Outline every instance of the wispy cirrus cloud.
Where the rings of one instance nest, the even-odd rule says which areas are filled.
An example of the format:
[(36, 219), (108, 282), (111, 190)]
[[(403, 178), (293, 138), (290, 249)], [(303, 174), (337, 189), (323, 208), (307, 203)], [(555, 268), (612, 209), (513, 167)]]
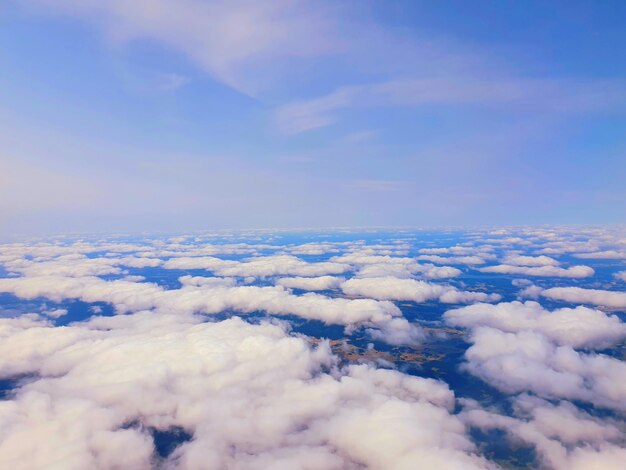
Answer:
[(331, 125), (336, 122), (341, 111), (350, 108), (400, 107), (413, 107), (430, 105), (451, 106), (472, 106), (517, 112), (583, 113), (617, 110), (624, 112), (626, 105), (626, 82), (622, 80), (575, 80), (544, 78), (504, 77), (496, 78), (464, 77), (436, 77), (393, 80), (371, 84), (342, 87), (327, 95), (311, 99), (288, 103), (278, 108), (275, 116), (277, 128), (285, 134), (295, 134)]
[(260, 84), (259, 76), (262, 70), (271, 71), (269, 64), (279, 60), (301, 57), (314, 57), (336, 52), (342, 43), (336, 37), (334, 25), (335, 16), (325, 4), (302, 1), (280, 0), (260, 3), (246, 0), (229, 1), (167, 0), (143, 0), (130, 2), (123, 0), (98, 1), (94, 0), (28, 0), (27, 5), (35, 10), (74, 17), (96, 25), (110, 43), (125, 44), (135, 41), (147, 40), (180, 53), (218, 80), (240, 91), (251, 93), (257, 90)]

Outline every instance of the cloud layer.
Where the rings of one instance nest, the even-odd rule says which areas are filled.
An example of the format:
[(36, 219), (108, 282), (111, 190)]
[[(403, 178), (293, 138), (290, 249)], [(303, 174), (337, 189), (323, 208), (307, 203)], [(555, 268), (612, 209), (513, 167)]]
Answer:
[[(581, 232), (551, 229), (469, 231), (433, 241), (412, 231), (357, 240), (352, 232), (328, 241), (284, 242), (279, 231), (138, 238), (70, 239), (0, 245), (0, 290), (9, 302), (0, 309), (0, 378), (12, 384), (0, 406), (0, 466), (84, 468), (202, 468), (208, 465), (219, 468), (498, 468), (486, 458), (491, 439), (479, 440), (474, 431), (502, 430), (512, 444), (533, 447), (539, 464), (551, 469), (618, 468), (625, 454), (626, 366), (620, 355), (626, 336), (619, 270), (588, 258), (590, 266), (569, 267), (566, 254), (620, 246), (620, 236), (607, 231)], [(166, 452), (158, 446), (158, 434), (179, 433), (174, 447)], [(463, 388), (452, 374), (473, 374), (477, 390)], [(84, 301), (86, 310), (76, 321), (75, 300)], [(562, 276), (580, 268), (591, 269), (589, 276)], [(538, 279), (507, 278), (517, 273), (530, 276), (539, 269)], [(451, 382), (454, 392), (444, 381), (421, 377), (423, 371)], [(496, 259), (509, 269), (488, 270)], [(341, 327), (329, 329), (334, 341), (322, 339), (331, 324)], [(511, 301), (515, 296), (537, 299), (529, 302)], [(462, 355), (461, 363), (445, 362)]]

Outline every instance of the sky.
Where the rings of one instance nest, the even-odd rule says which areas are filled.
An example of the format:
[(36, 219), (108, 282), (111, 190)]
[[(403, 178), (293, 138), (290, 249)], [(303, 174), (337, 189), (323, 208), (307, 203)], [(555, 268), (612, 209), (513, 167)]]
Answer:
[(626, 4), (622, 1), (340, 1), (66, 0), (7, 0), (0, 9), (0, 236), (67, 232), (378, 226), (445, 226), (511, 224), (612, 224), (626, 221), (626, 53)]

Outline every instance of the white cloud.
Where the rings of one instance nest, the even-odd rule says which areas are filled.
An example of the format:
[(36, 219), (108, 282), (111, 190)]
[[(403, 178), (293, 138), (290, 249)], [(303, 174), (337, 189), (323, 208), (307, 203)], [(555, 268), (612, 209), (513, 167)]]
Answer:
[(485, 301), (497, 301), (501, 297), (496, 294), (489, 294), (477, 292), (460, 291), (452, 286), (429, 283), (412, 279), (403, 279), (391, 277), (382, 278), (355, 278), (347, 280), (340, 286), (344, 293), (351, 296), (361, 296), (384, 300), (408, 300), (420, 303), (432, 300), (438, 300), (445, 303), (467, 303)]
[(406, 278), (413, 277), (414, 274), (419, 274), (424, 277), (431, 279), (449, 278), (459, 276), (462, 272), (456, 268), (445, 266), (438, 267), (431, 264), (420, 264), (413, 258), (407, 257), (391, 256), (387, 254), (382, 255), (381, 252), (394, 251), (382, 248), (375, 250), (367, 249), (363, 248), (356, 251), (339, 256), (332, 257), (331, 261), (337, 263), (346, 263), (358, 268), (360, 268), (356, 275), (358, 277), (393, 277)]
[(274, 255), (247, 259), (241, 262), (210, 257), (182, 257), (170, 259), (164, 263), (163, 267), (170, 269), (204, 269), (209, 270), (220, 276), (254, 276), (261, 277), (281, 275), (310, 276), (322, 276), (328, 274), (341, 274), (348, 270), (349, 266), (345, 264), (332, 262), (309, 263), (294, 256), (286, 255)]
[(449, 254), (458, 256), (459, 255), (472, 255), (476, 254), (482, 256), (487, 256), (491, 259), (494, 255), (488, 252), (492, 251), (492, 249), (489, 245), (473, 246), (466, 246), (457, 245), (449, 247), (425, 248), (418, 249), (420, 253), (430, 255), (436, 255)]
[(579, 353), (569, 346), (559, 346), (543, 334), (526, 330), (510, 333), (483, 326), (474, 329), (470, 339), (473, 345), (465, 353), (467, 370), (499, 389), (507, 393), (515, 393), (529, 391), (546, 398), (556, 398), (589, 402), (595, 405), (622, 411), (626, 410), (626, 362), (603, 355)]
[[(97, 318), (56, 329), (52, 321), (68, 312), (64, 309), (34, 308), (39, 313), (0, 319), (0, 377), (30, 376), (0, 406), (0, 467), (13, 458), (37, 468), (56, 458), (65, 459), (61, 449), (72, 449), (73, 460), (64, 467), (155, 466), (262, 468), (420, 468), (486, 468), (490, 463), (475, 455), (464, 425), (501, 429), (536, 448), (544, 464), (561, 470), (596, 465), (604, 469), (623, 461), (623, 423), (607, 418), (594, 418), (563, 401), (551, 403), (524, 395), (513, 399), (514, 411), (509, 417), (467, 403), (460, 418), (452, 413), (455, 397), (443, 383), (367, 366), (340, 369), (325, 342), (313, 349), (307, 340), (288, 333), (288, 323), (274, 319), (255, 326), (236, 318), (213, 324), (203, 315), (264, 312), (273, 315), (290, 315), (345, 326), (346, 335), (361, 330), (372, 338), (394, 345), (416, 345), (425, 339), (422, 328), (404, 318), (393, 301), (464, 303), (498, 301), (501, 296), (418, 280), (459, 276), (460, 269), (421, 263), (409, 255), (415, 245), (407, 239), (274, 245), (281, 238), (252, 233), (259, 243), (210, 244), (210, 237), (190, 236), (132, 244), (106, 241), (0, 245), (0, 264), (21, 276), (0, 279), (0, 290), (28, 300), (42, 297), (58, 302), (68, 299), (110, 303), (121, 315)], [(466, 370), (509, 395), (525, 391), (550, 400), (578, 400), (614, 410), (626, 411), (626, 365), (616, 358), (588, 351), (621, 343), (626, 337), (625, 325), (615, 316), (587, 307), (547, 310), (536, 302), (485, 303), (449, 310), (443, 318), (449, 325), (469, 328)], [(569, 287), (542, 289), (526, 279), (515, 279), (512, 285), (523, 289), (518, 295), (623, 308), (626, 293)], [(519, 234), (527, 251), (504, 251), (509, 268), (533, 272), (560, 269), (553, 258), (524, 254), (561, 238), (544, 234)], [(213, 276), (180, 276), (181, 288), (166, 288), (127, 274), (123, 267), (162, 267), (174, 269), (206, 269)], [(156, 459), (150, 428), (166, 429), (181, 425), (194, 439), (178, 448), (165, 463)], [(492, 249), (472, 241), (465, 246), (423, 248), (423, 255), (450, 260), (495, 259)], [(310, 293), (295, 296), (291, 289), (313, 290), (340, 289), (346, 295), (366, 298), (343, 298)], [(292, 254), (321, 255), (339, 253), (328, 261), (308, 262)], [(217, 258), (221, 254), (252, 256), (238, 261)], [(255, 279), (265, 278), (275, 286), (249, 286)], [(508, 244), (520, 244), (514, 231), (505, 233)], [(109, 281), (97, 277), (110, 275), (123, 278)]]
[(490, 258), (489, 256), (480, 256), (476, 255), (468, 256), (445, 256), (433, 255), (423, 254), (425, 255), (420, 255), (416, 258), (420, 260), (430, 261), (434, 263), (447, 264), (458, 264), (473, 265), (484, 264), (486, 260)]
[(45, 316), (52, 318), (57, 319), (63, 316), (67, 315), (68, 311), (67, 309), (62, 309), (58, 308), (58, 309), (49, 310), (42, 312)]
[(572, 255), (575, 257), (585, 259), (626, 259), (626, 252), (613, 250), (608, 250), (604, 251), (599, 251), (584, 253), (578, 253)]
[(422, 275), (427, 278), (434, 279), (438, 279), (458, 277), (462, 274), (462, 271), (456, 268), (448, 266), (441, 266), (437, 267), (432, 265), (421, 265), (425, 267), (424, 271), (422, 271)]
[[(415, 344), (422, 336), (420, 328), (406, 321), (399, 310), (393, 303), (368, 299), (353, 299), (331, 298), (316, 294), (294, 295), (282, 287), (233, 286), (232, 280), (219, 281), (214, 278), (192, 277), (181, 277), (182, 289), (165, 290), (152, 283), (139, 283), (122, 280), (107, 281), (94, 277), (73, 278), (57, 276), (35, 277), (0, 279), (0, 292), (10, 292), (19, 297), (29, 299), (44, 297), (59, 302), (65, 299), (78, 299), (88, 302), (109, 302), (121, 313), (152, 309), (184, 315), (194, 313), (215, 314), (231, 310), (243, 313), (262, 311), (275, 315), (295, 315), (306, 319), (319, 320), (328, 324), (346, 325), (352, 329), (362, 326), (389, 329), (392, 321), (394, 334), (391, 340), (395, 344)], [(402, 328), (404, 335), (402, 339), (399, 333)]]
[[(390, 80), (386, 82), (342, 87), (327, 95), (307, 100), (288, 103), (277, 109), (276, 120), (280, 130), (290, 135), (330, 125), (335, 122), (337, 112), (346, 108), (382, 106), (412, 106), (456, 104), (478, 104), (492, 108), (512, 105), (531, 110), (539, 110), (552, 113), (590, 111), (612, 107), (626, 99), (621, 80), (589, 81), (567, 81), (551, 79), (517, 78), (484, 79), (438, 77)], [(491, 239), (488, 241), (511, 243), (506, 239)]]
[(298, 255), (298, 254), (309, 255), (319, 255), (340, 251), (336, 245), (329, 243), (306, 243), (308, 244), (298, 245), (293, 247), (289, 247), (288, 250), (291, 254)]
[(626, 339), (626, 324), (620, 321), (618, 317), (609, 315), (601, 311), (583, 307), (557, 309), (553, 311), (546, 310), (538, 303), (533, 301), (521, 302), (514, 301), (509, 303), (500, 303), (495, 305), (485, 304), (477, 304), (447, 311), (444, 315), (446, 323), (458, 327), (475, 328), (481, 326), (486, 326), (506, 332), (512, 332), (531, 331), (538, 332), (560, 345), (567, 345), (577, 348), (607, 347)]
[(567, 268), (563, 268), (554, 266), (546, 266), (532, 267), (501, 264), (496, 266), (490, 266), (482, 268), (477, 268), (478, 271), (486, 273), (517, 274), (529, 276), (561, 277), (572, 278), (582, 278), (591, 276), (595, 273), (592, 267), (584, 266), (572, 266)]
[(403, 263), (394, 264), (392, 263), (382, 263), (380, 264), (371, 264), (363, 266), (356, 274), (357, 278), (378, 277), (386, 277), (409, 278), (418, 273), (422, 276), (429, 279), (438, 279), (458, 277), (463, 272), (456, 268), (448, 266), (435, 266), (431, 264)]
[(555, 470), (620, 469), (626, 456), (626, 450), (619, 446), (624, 438), (622, 431), (610, 420), (600, 420), (578, 409), (569, 402), (560, 402), (555, 405), (543, 400), (523, 394), (514, 400), (514, 413), (520, 417), (505, 416), (496, 412), (483, 409), (475, 402), (464, 399), (465, 409), (460, 416), (468, 425), (485, 430), (492, 429), (503, 429), (513, 441), (521, 441), (534, 447), (542, 464)]
[(443, 315), (447, 324), (471, 328), (469, 340), (473, 345), (465, 352), (466, 370), (506, 393), (531, 392), (543, 398), (575, 400), (589, 402), (597, 406), (623, 411), (626, 401), (626, 363), (618, 359), (601, 354), (578, 352), (575, 348), (593, 349), (610, 347), (623, 342), (626, 337), (626, 325), (616, 316), (608, 315), (601, 311), (583, 307), (557, 309), (551, 312), (546, 310), (537, 302), (529, 301), (524, 303), (515, 302), (493, 305), (479, 304), (448, 311)]
[(553, 258), (544, 255), (538, 256), (534, 256), (515, 255), (506, 257), (503, 261), (503, 264), (518, 266), (558, 266), (560, 263)]
[[(25, 468), (42, 468), (57, 463), (65, 468), (149, 468), (156, 463), (168, 468), (319, 468), (340, 469), (364, 465), (370, 468), (487, 468), (492, 465), (474, 454), (475, 449), (465, 434), (465, 425), (453, 414), (454, 396), (444, 383), (362, 365), (338, 370), (326, 343), (314, 349), (303, 339), (289, 336), (281, 326), (265, 323), (254, 326), (236, 318), (216, 323), (199, 323), (196, 318), (147, 313), (97, 319), (62, 329), (18, 320), (0, 320), (0, 374), (33, 374), (33, 378), (21, 386), (14, 395), (0, 403), (0, 466), (14, 466), (16, 461)], [(194, 435), (192, 440), (179, 446), (164, 462), (158, 462), (149, 428), (164, 430), (177, 426)]]
[(556, 287), (543, 290), (541, 295), (554, 300), (560, 300), (573, 303), (578, 303), (589, 304), (614, 308), (626, 308), (626, 292), (610, 291), (606, 290), (590, 289), (575, 287)]
[(127, 2), (123, 0), (109, 0), (104, 2), (92, 0), (29, 0), (29, 4), (43, 7), (44, 11), (64, 14), (86, 20), (97, 25), (111, 42), (124, 43), (140, 40), (150, 40), (181, 53), (218, 80), (236, 89), (249, 93), (264, 87), (263, 78), (273, 69), (266, 67), (270, 63), (291, 58), (319, 56), (336, 51), (338, 41), (333, 30), (333, 18), (329, 9), (322, 5), (296, 1), (276, 1), (266, 2), (262, 5), (247, 1), (235, 1), (159, 0)]
[(523, 289), (518, 293), (518, 297), (521, 298), (525, 298), (538, 299), (542, 292), (543, 292), (544, 288), (534, 285), (529, 285)]
[(621, 271), (613, 274), (615, 278), (626, 282), (626, 271)]
[(312, 291), (318, 291), (338, 288), (345, 279), (340, 277), (328, 276), (322, 276), (320, 277), (315, 277), (311, 278), (301, 277), (281, 278), (276, 281), (276, 284), (288, 288), (293, 288)]

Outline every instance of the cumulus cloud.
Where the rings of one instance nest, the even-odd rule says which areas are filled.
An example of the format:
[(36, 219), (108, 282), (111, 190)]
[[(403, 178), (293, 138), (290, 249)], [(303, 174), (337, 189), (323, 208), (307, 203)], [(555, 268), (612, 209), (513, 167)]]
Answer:
[(513, 255), (505, 258), (503, 264), (518, 266), (534, 266), (538, 267), (543, 266), (558, 266), (560, 263), (555, 259), (544, 255), (538, 256)]
[(521, 290), (518, 294), (519, 299), (520, 298), (525, 298), (538, 299), (543, 291), (544, 290), (542, 287), (534, 285), (529, 285)]
[(558, 300), (575, 303), (589, 304), (614, 308), (626, 308), (626, 292), (610, 291), (606, 290), (579, 288), (581, 287), (554, 287), (542, 291), (541, 295), (554, 300)]
[(413, 277), (414, 273), (426, 278), (433, 279), (451, 278), (459, 276), (462, 272), (459, 269), (448, 266), (435, 266), (432, 264), (419, 264), (414, 258), (376, 254), (386, 250), (379, 250), (372, 252), (365, 249), (360, 250), (340, 256), (333, 257), (331, 261), (337, 263), (346, 263), (360, 270), (356, 274), (357, 277), (385, 277), (389, 276), (403, 278)]
[(370, 264), (362, 266), (356, 274), (357, 278), (376, 277), (385, 277), (412, 278), (416, 274), (429, 279), (440, 279), (458, 277), (463, 272), (456, 268), (448, 266), (435, 266), (431, 264), (403, 263), (393, 264), (395, 263), (381, 263), (379, 264)]
[(313, 277), (311, 278), (301, 277), (281, 278), (276, 281), (276, 284), (285, 287), (313, 291), (318, 291), (338, 288), (345, 279), (345, 278), (330, 276), (323, 276), (319, 277)]
[[(20, 386), (10, 398), (0, 403), (0, 465), (12, 466), (17, 462), (28, 468), (42, 468), (61, 461), (66, 468), (149, 468), (156, 463), (166, 468), (349, 468), (363, 466), (370, 468), (489, 468), (491, 464), (477, 456), (462, 421), (452, 413), (455, 398), (446, 385), (439, 381), (409, 376), (393, 370), (380, 370), (364, 365), (339, 369), (325, 342), (315, 349), (306, 340), (289, 335), (282, 326), (266, 323), (251, 325), (235, 317), (218, 323), (202, 323), (196, 318), (147, 312), (99, 319), (59, 329), (37, 321), (0, 320), (0, 375), (29, 374), (34, 377)], [(190, 441), (182, 444), (164, 459), (156, 455), (151, 429), (166, 431), (178, 427), (193, 435)]]
[(477, 304), (447, 311), (444, 315), (445, 322), (453, 326), (471, 328), (486, 326), (508, 332), (534, 331), (542, 334), (559, 345), (567, 345), (578, 348), (582, 347), (586, 348), (607, 347), (626, 339), (626, 325), (617, 316), (609, 315), (601, 311), (580, 306), (575, 308), (564, 308), (551, 311), (545, 309), (537, 302), (533, 301), (521, 302), (515, 301), (508, 303), (500, 303), (495, 305), (485, 304)]
[(561, 277), (572, 278), (582, 278), (594, 275), (594, 270), (590, 267), (581, 265), (564, 268), (549, 265), (539, 266), (521, 266), (502, 264), (501, 265), (491, 266), (481, 268), (477, 268), (478, 271), (486, 273), (517, 274), (529, 276)]
[(572, 255), (577, 258), (586, 259), (626, 259), (626, 252), (622, 251), (612, 250), (607, 250), (603, 251), (599, 251), (583, 253), (576, 253)]
[(448, 266), (443, 266), (421, 265), (425, 268), (420, 273), (425, 277), (431, 279), (440, 279), (457, 277), (461, 275), (462, 271), (456, 268)]
[(446, 256), (422, 254), (416, 258), (420, 260), (430, 261), (434, 263), (443, 264), (456, 264), (475, 265), (484, 264), (489, 257), (475, 255), (469, 256)]
[[(385, 327), (389, 322), (394, 321), (394, 343), (414, 344), (421, 335), (419, 327), (406, 321), (399, 310), (393, 303), (369, 299), (353, 299), (331, 298), (316, 294), (293, 295), (283, 287), (234, 286), (232, 280), (218, 280), (214, 278), (194, 277), (181, 277), (183, 285), (180, 289), (166, 290), (152, 283), (139, 283), (122, 280), (106, 281), (96, 277), (73, 278), (57, 276), (0, 279), (0, 292), (9, 292), (21, 298), (31, 299), (45, 297), (57, 302), (67, 299), (78, 299), (88, 302), (109, 302), (121, 313), (152, 309), (186, 314), (197, 313), (214, 314), (230, 310), (245, 313), (261, 311), (276, 315), (294, 315), (331, 324), (345, 325), (354, 328), (362, 325)], [(400, 341), (400, 324), (405, 332), (404, 340)]]
[(351, 296), (361, 296), (384, 300), (408, 300), (420, 303), (436, 299), (445, 303), (467, 303), (483, 301), (496, 301), (500, 299), (499, 294), (490, 294), (479, 292), (460, 291), (452, 286), (429, 283), (412, 279), (402, 279), (390, 277), (382, 278), (355, 278), (347, 280), (340, 286), (344, 293)]
[[(583, 306), (548, 310), (536, 302), (484, 303), (500, 301), (500, 296), (427, 280), (461, 276), (459, 268), (418, 262), (408, 238), (279, 245), (279, 236), (253, 234), (255, 242), (213, 244), (210, 237), (192, 236), (145, 240), (138, 244), (109, 240), (0, 245), (0, 260), (7, 275), (0, 279), (0, 290), (27, 300), (106, 302), (121, 316), (99, 317), (57, 328), (54, 320), (68, 314), (66, 308), (37, 305), (29, 314), (0, 317), (0, 378), (24, 378), (0, 405), (0, 467), (16, 460), (36, 468), (65, 457), (61, 449), (72, 449), (70, 467), (196, 468), (205, 466), (241, 468), (486, 468), (491, 464), (478, 456), (466, 434), (467, 426), (505, 431), (511, 438), (534, 446), (543, 465), (561, 470), (597, 465), (604, 469), (623, 461), (623, 421), (581, 411), (566, 399), (624, 413), (626, 373), (624, 362), (605, 350), (626, 340), (626, 325), (615, 315)], [(332, 354), (328, 343), (291, 334), (285, 317), (293, 316), (345, 327), (345, 334), (361, 333), (394, 346), (416, 346), (428, 340), (419, 325), (408, 321), (393, 301), (475, 304), (447, 311), (443, 319), (448, 326), (468, 329), (464, 369), (508, 395), (513, 410), (489, 409), (464, 399), (464, 412), (456, 416), (454, 396), (444, 383), (410, 376), (395, 370), (378, 370), (371, 365), (347, 366)], [(576, 232), (525, 229), (489, 234), (478, 231), (468, 235), (471, 241), (450, 247), (422, 248), (417, 258), (433, 257), (432, 261), (476, 265), (478, 260), (502, 259), (505, 264), (479, 270), (502, 269), (513, 274), (578, 277), (577, 286), (596, 285), (582, 278), (587, 266), (562, 267), (550, 253), (594, 251), (617, 245), (613, 235), (595, 232), (596, 241), (581, 242)], [(538, 287), (527, 279), (514, 279), (519, 297), (544, 298), (620, 309), (626, 306), (624, 292), (570, 287)], [(167, 457), (157, 456), (152, 432), (182, 428), (193, 437)], [(281, 316), (253, 325), (237, 318), (216, 322), (211, 315), (259, 313)], [(177, 287), (173, 273), (161, 269), (206, 270), (206, 276), (181, 276)], [(159, 268), (139, 273), (152, 281), (154, 274), (165, 274), (162, 286), (125, 269)], [(297, 292), (290, 289), (316, 291), (339, 289), (346, 297)], [(219, 235), (220, 240), (238, 241), (236, 236)], [(93, 304), (89, 311), (97, 316), (103, 311)]]
[(516, 417), (506, 416), (494, 411), (481, 408), (479, 404), (471, 400), (462, 400), (465, 406), (461, 418), (470, 426), (484, 430), (503, 429), (512, 440), (532, 445), (536, 451), (542, 464), (548, 468), (559, 470), (579, 469), (584, 470), (592, 468), (617, 470), (622, 468), (626, 452), (620, 445), (625, 437), (618, 424), (611, 420), (601, 420), (585, 412), (579, 410), (570, 403), (561, 401), (556, 404), (528, 395), (521, 395), (514, 400), (513, 407)]
[(58, 309), (47, 310), (43, 312), (42, 312), (45, 316), (56, 319), (60, 318), (68, 314), (68, 310), (66, 309), (56, 308)]
[(615, 273), (614, 276), (615, 278), (626, 282), (626, 271), (622, 271)]
[(506, 393), (532, 392), (542, 397), (584, 401), (599, 406), (622, 411), (626, 410), (626, 362), (600, 354), (588, 354), (577, 352), (570, 346), (560, 346), (545, 335), (531, 330), (523, 330), (512, 333), (489, 327), (481, 326), (473, 330), (470, 340), (472, 345), (465, 354), (467, 360), (466, 367), (468, 371)]
[(447, 324), (471, 329), (469, 340), (472, 344), (465, 354), (467, 370), (506, 393), (516, 393), (529, 391), (546, 398), (587, 401), (597, 406), (623, 411), (626, 398), (626, 363), (607, 355), (575, 351), (576, 348), (601, 349), (623, 342), (626, 337), (626, 325), (617, 317), (587, 307), (565, 308), (548, 311), (535, 301), (503, 303), (495, 305), (481, 304), (450, 310), (443, 315)]
[(328, 253), (338, 252), (338, 245), (331, 243), (309, 243), (305, 244), (299, 245), (293, 247), (289, 247), (288, 250), (291, 254), (298, 255), (320, 255)]
[(252, 276), (263, 277), (281, 275), (308, 276), (322, 276), (328, 274), (340, 274), (345, 272), (350, 268), (347, 264), (332, 262), (309, 263), (294, 256), (286, 255), (274, 255), (254, 258), (250, 258), (242, 262), (222, 259), (213, 257), (182, 257), (171, 259), (165, 262), (163, 267), (170, 269), (205, 269), (211, 271), (220, 276)]

